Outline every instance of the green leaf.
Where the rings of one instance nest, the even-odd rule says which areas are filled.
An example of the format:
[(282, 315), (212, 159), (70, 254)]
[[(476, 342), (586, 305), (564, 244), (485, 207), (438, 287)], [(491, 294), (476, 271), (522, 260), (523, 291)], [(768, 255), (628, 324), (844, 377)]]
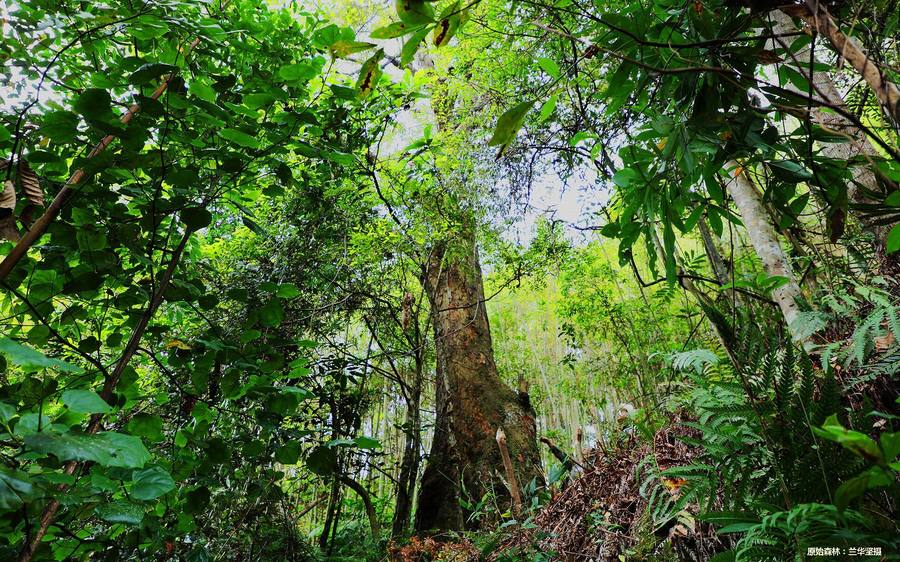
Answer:
[(384, 51), (380, 48), (373, 56), (363, 63), (355, 88), (359, 97), (364, 98), (373, 92), (382, 72), (379, 62), (384, 57)]
[(33, 433), (25, 437), (25, 442), (28, 447), (36, 452), (53, 455), (62, 461), (73, 460), (96, 462), (101, 465), (128, 468), (140, 468), (150, 460), (150, 455), (139, 438), (114, 432), (102, 432), (94, 435), (82, 434), (58, 434), (45, 431), (38, 433)]
[(300, 441), (291, 441), (279, 447), (275, 454), (275, 459), (280, 463), (286, 465), (293, 465), (298, 462), (300, 454)]
[(69, 390), (62, 393), (62, 401), (72, 412), (89, 414), (96, 413), (107, 413), (112, 411), (110, 405), (102, 399), (99, 395), (92, 391), (86, 390)]
[(387, 26), (375, 29), (370, 33), (370, 37), (374, 39), (388, 39), (400, 37), (421, 28), (423, 26), (411, 26), (402, 22), (395, 22)]
[(144, 509), (141, 505), (122, 500), (110, 503), (98, 505), (94, 510), (97, 516), (105, 521), (113, 523), (121, 523), (133, 525), (140, 524), (144, 516)]
[(16, 415), (16, 411), (15, 407), (5, 402), (0, 402), (0, 422), (5, 423), (12, 419)]
[(759, 517), (750, 512), (728, 511), (720, 511), (718, 512), (710, 512), (699, 515), (698, 518), (703, 521), (722, 526), (743, 523), (759, 523)]
[(149, 63), (141, 66), (130, 75), (129, 79), (129, 83), (138, 85), (147, 83), (164, 74), (171, 74), (177, 72), (179, 68), (171, 64), (159, 63)]
[(377, 46), (376, 44), (372, 43), (343, 40), (339, 40), (330, 45), (329, 49), (334, 57), (340, 58), (344, 58), (352, 54), (367, 50)]
[(281, 298), (290, 299), (298, 297), (301, 293), (294, 284), (290, 283), (286, 283), (284, 284), (280, 284), (277, 289), (276, 295)]
[(160, 467), (154, 466), (134, 473), (132, 478), (133, 482), (131, 493), (132, 497), (139, 500), (146, 501), (155, 499), (167, 493), (175, 488), (175, 483), (171, 476), (167, 471)]
[(461, 26), (465, 14), (460, 12), (460, 2), (458, 1), (447, 6), (440, 16), (438, 24), (434, 27), (433, 40), (433, 44), (437, 47), (446, 46)]
[(888, 206), (900, 207), (900, 191), (894, 191), (884, 199), (884, 204)]
[(530, 100), (516, 105), (502, 114), (499, 118), (492, 137), (488, 143), (489, 146), (501, 146), (498, 156), (502, 153), (505, 148), (515, 137), (522, 125), (525, 117), (534, 105), (535, 100)]
[(216, 91), (210, 86), (201, 82), (193, 81), (190, 85), (189, 92), (198, 98), (213, 104), (215, 104), (217, 95)]
[(900, 225), (894, 225), (890, 231), (886, 239), (886, 249), (887, 253), (892, 253), (897, 252), (900, 248)]
[(207, 209), (200, 207), (189, 207), (182, 210), (180, 215), (182, 220), (189, 229), (194, 231), (206, 227), (211, 223), (212, 217), (211, 213)]
[(27, 372), (33, 372), (48, 368), (52, 368), (67, 372), (80, 373), (84, 371), (80, 367), (55, 359), (50, 358), (30, 348), (20, 344), (8, 338), (0, 336), (0, 352), (12, 363), (20, 367)]
[(274, 327), (280, 325), (284, 317), (284, 311), (280, 299), (276, 298), (272, 298), (259, 310), (260, 322), (263, 326), (270, 327)]
[(382, 447), (380, 441), (372, 437), (364, 436), (358, 436), (353, 441), (358, 448), (363, 449), (377, 449)]
[(860, 456), (874, 462), (883, 461), (882, 453), (876, 442), (866, 435), (862, 433), (852, 430), (843, 427), (837, 419), (837, 415), (833, 414), (826, 419), (821, 428), (813, 427), (813, 431), (819, 436), (825, 439), (839, 443), (847, 449)]
[(160, 416), (143, 413), (138, 413), (129, 422), (127, 426), (128, 432), (132, 434), (140, 437), (150, 442), (159, 442), (164, 438), (163, 431), (163, 421)]
[(83, 229), (79, 229), (76, 233), (76, 240), (79, 248), (86, 251), (98, 251), (107, 247), (107, 239), (105, 233), (85, 228)]
[(879, 438), (879, 442), (885, 458), (889, 462), (893, 461), (900, 453), (900, 432), (884, 432)]
[(768, 162), (776, 176), (785, 181), (792, 182), (801, 182), (809, 180), (813, 178), (813, 174), (804, 167), (796, 162), (784, 160), (786, 161), (772, 161)]
[(241, 98), (244, 105), (253, 110), (257, 110), (275, 101), (275, 97), (273, 95), (266, 93), (248, 93)]
[(614, 174), (612, 179), (614, 184), (623, 188), (627, 188), (631, 186), (633, 182), (640, 177), (638, 172), (631, 168), (624, 168), (619, 170)]
[(330, 24), (315, 30), (312, 37), (313, 44), (320, 48), (324, 48), (332, 46), (336, 42), (342, 40), (348, 41), (353, 40), (354, 36), (352, 29), (346, 28), (341, 28), (335, 24)]
[(12, 511), (19, 508), (30, 499), (33, 492), (33, 487), (29, 480), (28, 474), (18, 471), (13, 471), (0, 467), (0, 512)]
[(412, 61), (421, 43), (427, 35), (429, 30), (427, 27), (421, 29), (412, 35), (404, 44), (401, 50), (401, 57), (400, 62), (401, 66), (405, 66)]
[(44, 136), (49, 137), (53, 142), (60, 143), (65, 143), (73, 141), (77, 135), (78, 118), (76, 114), (68, 111), (52, 111), (43, 116), (39, 133)]
[(558, 64), (553, 60), (549, 58), (542, 57), (537, 59), (536, 63), (542, 70), (554, 79), (559, 78), (560, 74), (560, 70)]
[(548, 99), (543, 103), (540, 112), (538, 119), (538, 122), (542, 123), (547, 120), (556, 108), (559, 94), (555, 93)]
[(256, 138), (239, 130), (230, 128), (225, 128), (218, 132), (219, 136), (243, 147), (257, 149), (259, 144)]
[(334, 472), (336, 464), (336, 452), (331, 448), (324, 446), (318, 446), (310, 453), (306, 459), (306, 466), (314, 473), (321, 476), (327, 476)]
[(111, 98), (109, 93), (105, 89), (92, 88), (88, 88), (81, 93), (75, 101), (73, 105), (74, 109), (80, 114), (89, 119), (105, 119), (112, 116), (111, 103)]
[(398, 16), (401, 22), (411, 25), (427, 24), (434, 21), (434, 12), (430, 3), (420, 0), (396, 0), (395, 5)]
[(321, 67), (317, 65), (314, 61), (305, 61), (301, 62), (284, 65), (279, 68), (278, 75), (283, 79), (288, 82), (308, 81), (315, 77), (319, 74)]

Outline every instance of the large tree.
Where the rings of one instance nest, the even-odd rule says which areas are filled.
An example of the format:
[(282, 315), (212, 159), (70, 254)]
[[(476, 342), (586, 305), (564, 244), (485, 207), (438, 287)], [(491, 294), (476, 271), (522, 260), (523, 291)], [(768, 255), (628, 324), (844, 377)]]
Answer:
[[(474, 226), (469, 218), (464, 218), (453, 231), (455, 235), (435, 243), (423, 268), (422, 280), (431, 304), (437, 364), (436, 391), (436, 425), (431, 451), (422, 480), (416, 523), (417, 530), (439, 529), (459, 530), (479, 525), (480, 521), (469, 521), (474, 506), (487, 494), (495, 495), (501, 508), (509, 507), (511, 491), (506, 487), (524, 484), (541, 477), (540, 457), (537, 450), (535, 417), (526, 391), (516, 393), (501, 381), (494, 358), (490, 329), (486, 311), (481, 267), (476, 246)], [(496, 437), (499, 428), (505, 433), (516, 476), (512, 481), (505, 482), (497, 476), (503, 473), (503, 463)]]

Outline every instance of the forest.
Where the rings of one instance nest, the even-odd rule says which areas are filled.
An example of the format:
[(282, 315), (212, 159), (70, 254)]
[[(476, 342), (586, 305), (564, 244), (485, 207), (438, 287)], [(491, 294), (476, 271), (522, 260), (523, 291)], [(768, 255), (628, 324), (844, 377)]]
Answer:
[(890, 0), (1, 0), (0, 10), (0, 561), (722, 562), (900, 560), (900, 8)]

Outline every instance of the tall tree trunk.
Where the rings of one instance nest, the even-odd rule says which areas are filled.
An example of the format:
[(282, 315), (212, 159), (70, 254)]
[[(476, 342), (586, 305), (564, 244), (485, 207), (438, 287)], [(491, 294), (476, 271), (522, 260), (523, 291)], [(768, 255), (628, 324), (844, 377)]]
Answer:
[(797, 302), (801, 294), (788, 257), (778, 239), (777, 234), (763, 203), (762, 198), (757, 188), (737, 162), (729, 161), (724, 168), (729, 171), (730, 178), (726, 183), (726, 187), (738, 210), (748, 234), (749, 239), (762, 263), (767, 275), (782, 277), (787, 281), (772, 291), (772, 298), (780, 308), (792, 337), (796, 342), (808, 347), (808, 341), (798, 335), (794, 323), (800, 312)]
[(518, 395), (500, 380), (493, 356), (491, 336), (485, 308), (482, 276), (475, 243), (475, 231), (468, 221), (459, 228), (457, 237), (437, 244), (423, 268), (422, 282), (430, 302), (436, 349), (436, 424), (432, 448), (422, 479), (415, 528), (420, 531), (431, 529), (454, 530), (477, 527), (486, 521), (467, 521), (471, 511), (462, 507), (460, 499), (476, 504), (486, 493), (493, 492), (502, 510), (510, 506), (510, 494), (497, 474), (503, 470), (502, 458), (495, 439), (497, 428), (503, 428), (518, 481), (525, 485), (535, 478), (542, 480), (534, 414), (526, 395)]
[[(812, 109), (811, 119), (818, 125), (845, 135), (850, 142), (836, 143), (823, 143), (822, 152), (825, 156), (838, 160), (847, 160), (859, 155), (871, 157), (879, 155), (865, 132), (848, 118), (836, 112), (817, 106)], [(812, 88), (811, 95), (834, 106), (849, 110), (846, 106), (842, 95), (827, 72), (809, 70), (810, 62), (817, 62), (811, 45), (802, 49), (792, 55), (790, 51), (790, 39), (779, 38), (774, 40), (777, 46), (787, 50), (785, 64), (793, 68), (802, 75), (811, 78), (810, 83)], [(858, 205), (871, 205), (880, 202), (877, 194), (883, 194), (883, 190), (871, 166), (864, 165), (853, 168), (853, 178), (863, 189), (859, 189), (855, 183), (850, 183), (847, 188), (848, 199)], [(877, 224), (877, 217), (870, 217), (863, 214), (858, 214), (858, 219), (875, 238), (877, 251), (883, 255), (885, 239), (891, 225)], [(785, 35), (796, 31), (797, 27), (790, 16), (779, 10), (775, 10), (770, 13), (773, 23), (773, 32), (778, 35)], [(802, 95), (807, 95), (791, 83), (785, 87)]]
[(396, 537), (404, 534), (407, 530), (410, 519), (414, 491), (420, 463), (421, 432), (420, 411), (421, 392), (424, 364), (417, 349), (416, 353), (415, 370), (411, 384), (407, 384), (407, 410), (404, 431), (405, 438), (400, 471), (397, 484), (397, 493), (394, 516), (392, 523), (392, 536)]

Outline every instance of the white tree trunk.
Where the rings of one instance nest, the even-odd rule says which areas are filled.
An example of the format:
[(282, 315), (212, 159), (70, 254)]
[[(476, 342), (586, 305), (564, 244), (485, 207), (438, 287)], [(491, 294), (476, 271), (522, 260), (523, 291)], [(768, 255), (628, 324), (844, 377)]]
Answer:
[(776, 231), (765, 208), (760, 194), (757, 188), (737, 162), (729, 161), (724, 168), (730, 173), (726, 187), (738, 210), (748, 234), (749, 239), (762, 263), (766, 274), (785, 278), (787, 281), (772, 291), (772, 298), (780, 308), (792, 337), (797, 342), (808, 348), (810, 342), (798, 336), (794, 324), (800, 312), (797, 302), (801, 292), (788, 257), (778, 239)]

